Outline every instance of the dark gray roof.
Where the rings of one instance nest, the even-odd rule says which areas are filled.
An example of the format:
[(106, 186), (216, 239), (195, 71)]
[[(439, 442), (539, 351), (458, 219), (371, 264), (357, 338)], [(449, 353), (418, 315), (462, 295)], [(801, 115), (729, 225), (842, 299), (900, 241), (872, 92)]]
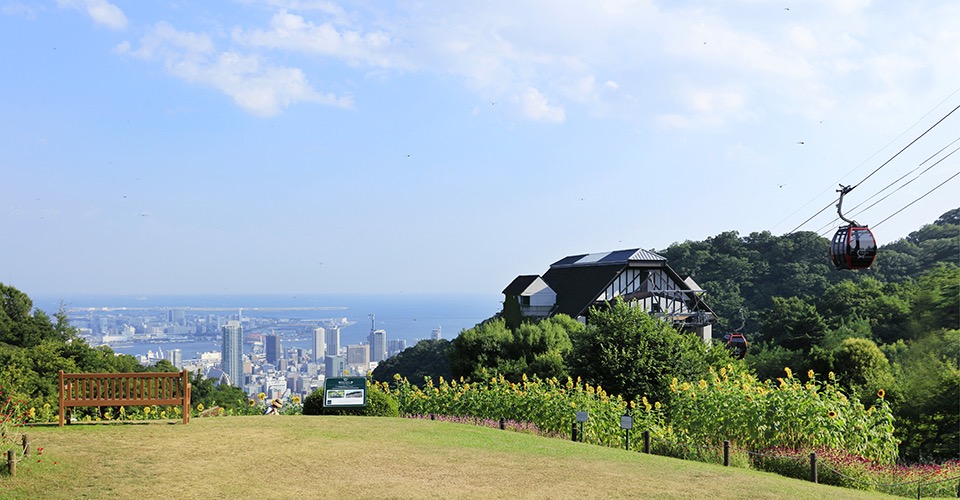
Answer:
[(555, 268), (579, 266), (615, 265), (624, 265), (628, 263), (656, 263), (661, 264), (666, 262), (666, 258), (653, 252), (638, 248), (630, 249), (607, 252), (569, 256), (562, 259), (552, 264), (551, 269)]
[[(626, 269), (662, 269), (673, 279), (679, 289), (691, 289), (667, 263), (666, 258), (651, 251), (636, 248), (607, 252), (569, 256), (552, 264), (549, 270), (543, 275), (543, 279), (557, 294), (556, 314), (566, 314), (575, 318), (586, 313), (618, 275)], [(704, 310), (710, 311), (700, 298), (696, 297), (697, 305)]]
[(588, 266), (584, 265), (552, 267), (544, 274), (543, 279), (557, 294), (556, 306), (553, 310), (554, 314), (565, 314), (574, 318), (585, 314), (588, 308), (624, 268), (625, 264), (602, 265), (597, 264)]
[(516, 278), (503, 290), (502, 294), (509, 296), (518, 296), (532, 283), (540, 277), (537, 275), (521, 275)]

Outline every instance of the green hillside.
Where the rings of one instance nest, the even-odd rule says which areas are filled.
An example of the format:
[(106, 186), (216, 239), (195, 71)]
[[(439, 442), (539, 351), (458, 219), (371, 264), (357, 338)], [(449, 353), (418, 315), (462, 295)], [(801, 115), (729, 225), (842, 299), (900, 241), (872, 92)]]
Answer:
[(147, 424), (74, 425), (63, 428), (40, 427), (29, 430), (34, 447), (44, 447), (41, 463), (26, 459), (17, 478), (0, 477), (0, 497), (5, 498), (335, 498), (856, 498), (875, 498), (880, 494), (831, 487), (749, 470), (723, 467), (462, 424), (389, 418), (283, 416), (269, 417), (195, 418), (189, 425)]

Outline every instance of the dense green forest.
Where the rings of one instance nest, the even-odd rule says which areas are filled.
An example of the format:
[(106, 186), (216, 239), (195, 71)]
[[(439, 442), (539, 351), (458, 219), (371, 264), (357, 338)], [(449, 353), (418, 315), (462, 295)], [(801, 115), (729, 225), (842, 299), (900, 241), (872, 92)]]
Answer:
[(954, 209), (902, 239), (881, 246), (876, 263), (867, 271), (836, 271), (827, 259), (829, 240), (807, 231), (776, 237), (765, 231), (744, 237), (729, 231), (703, 241), (677, 243), (660, 252), (680, 275), (691, 274), (708, 293), (706, 300), (718, 315), (714, 337), (741, 326), (740, 310), (744, 312), (746, 337), (751, 343), (747, 363), (762, 379), (780, 376), (785, 366), (822, 373), (834, 372), (851, 395), (866, 401), (883, 388), (894, 409), (903, 460), (960, 458), (960, 269), (960, 209)]
[[(744, 237), (729, 231), (703, 241), (686, 241), (658, 251), (680, 275), (692, 275), (707, 293), (705, 300), (719, 316), (713, 330), (715, 339), (741, 325), (751, 346), (743, 363), (761, 379), (782, 377), (787, 366), (800, 373), (832, 374), (849, 395), (868, 405), (881, 390), (895, 412), (901, 459), (909, 462), (960, 458), (960, 266), (960, 209), (954, 209), (900, 240), (883, 246), (872, 269), (861, 271), (835, 271), (827, 256), (830, 241), (809, 231), (779, 236), (764, 231)], [(390, 382), (396, 373), (415, 382), (426, 376), (451, 376), (471, 381), (496, 373), (516, 382), (525, 374), (541, 378), (577, 376), (627, 398), (645, 396), (661, 400), (672, 377), (694, 379), (732, 360), (719, 341), (711, 347), (699, 345), (662, 324), (644, 320), (617, 307), (593, 316), (587, 327), (562, 315), (541, 321), (507, 325), (508, 314), (500, 314), (466, 331), (448, 344), (409, 349), (373, 372), (376, 380)], [(422, 369), (428, 362), (434, 371)]]

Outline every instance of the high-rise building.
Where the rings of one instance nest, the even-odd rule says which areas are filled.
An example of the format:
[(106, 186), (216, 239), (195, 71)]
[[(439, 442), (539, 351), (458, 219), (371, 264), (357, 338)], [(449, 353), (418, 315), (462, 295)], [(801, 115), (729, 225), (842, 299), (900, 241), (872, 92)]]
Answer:
[(394, 356), (398, 354), (407, 348), (407, 343), (406, 339), (388, 339), (387, 343), (388, 351), (388, 357)]
[(369, 336), (370, 352), (370, 361), (375, 362), (380, 362), (386, 360), (388, 356), (387, 345), (387, 335), (385, 330), (372, 330)]
[(185, 310), (172, 309), (168, 311), (168, 322), (179, 325), (186, 325), (185, 314)]
[(178, 368), (182, 368), (182, 349), (169, 349), (165, 354), (165, 359), (171, 362), (174, 366)]
[(325, 336), (325, 344), (326, 349), (325, 352), (326, 356), (335, 356), (339, 355), (340, 347), (340, 328), (336, 326), (326, 329)]
[(265, 346), (266, 362), (274, 365), (275, 367), (282, 356), (282, 350), (280, 337), (276, 335), (267, 335), (265, 338)]
[(321, 327), (314, 328), (313, 337), (313, 360), (317, 363), (322, 362), (325, 354), (325, 329)]
[(221, 370), (228, 376), (230, 384), (239, 387), (243, 387), (244, 383), (243, 365), (242, 340), (243, 336), (241, 323), (236, 320), (228, 320), (222, 330)]
[(329, 378), (334, 377), (341, 377), (346, 375), (347, 369), (346, 357), (342, 356), (327, 356), (325, 359), (325, 377)]
[(360, 344), (358, 345), (348, 345), (346, 350), (347, 362), (350, 365), (360, 366), (367, 371), (370, 360), (370, 354), (369, 345), (365, 344)]

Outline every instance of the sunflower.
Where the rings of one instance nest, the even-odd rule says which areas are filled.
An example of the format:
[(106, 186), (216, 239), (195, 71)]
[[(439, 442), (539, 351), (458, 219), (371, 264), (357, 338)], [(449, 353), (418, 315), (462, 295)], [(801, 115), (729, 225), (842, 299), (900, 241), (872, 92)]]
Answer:
[(836, 411), (830, 410), (827, 414), (829, 418), (835, 418), (837, 415)]
[(202, 412), (204, 409), (204, 405), (201, 403), (199, 403), (196, 408), (198, 410), (196, 411)]
[(295, 404), (300, 404), (301, 402), (301, 397), (298, 395), (294, 395), (292, 398), (292, 402)]
[(144, 407), (143, 412), (145, 415), (149, 415), (150, 414), (152, 410), (150, 406), (146, 406), (148, 407)]
[(258, 395), (258, 399), (261, 401), (265, 400), (266, 398), (266, 394), (262, 392), (261, 391)]
[(251, 398), (248, 401), (249, 406), (254, 407), (256, 403), (255, 400)]
[(882, 399), (885, 397), (885, 393), (884, 389), (879, 389), (877, 393), (877, 396)]

